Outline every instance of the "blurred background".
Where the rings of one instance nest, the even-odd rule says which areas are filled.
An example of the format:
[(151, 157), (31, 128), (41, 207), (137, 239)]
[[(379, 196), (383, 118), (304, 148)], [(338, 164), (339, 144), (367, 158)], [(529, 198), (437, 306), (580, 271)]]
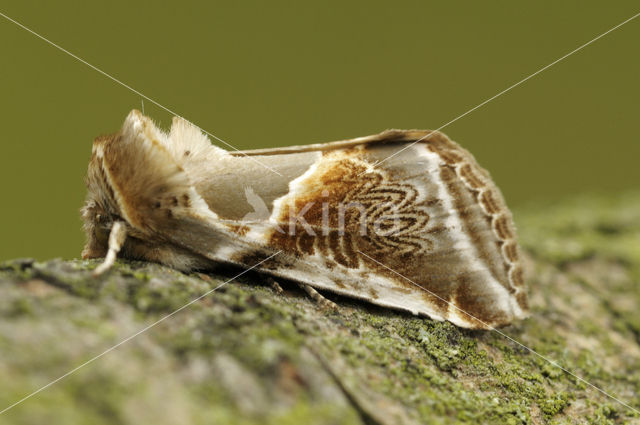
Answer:
[[(243, 149), (323, 142), (372, 134), (388, 128), (437, 128), (638, 12), (636, 1), (451, 2), (246, 2), (87, 2), (3, 1), (0, 11), (235, 146)], [(640, 140), (637, 135), (640, 63), (640, 17), (443, 129), (450, 137), (469, 149), (492, 175), (512, 207), (551, 202), (580, 193), (619, 192), (636, 187), (640, 177)], [(84, 241), (78, 212), (85, 195), (83, 180), (94, 137), (116, 131), (131, 108), (142, 109), (140, 97), (0, 16), (0, 78), (2, 137), (0, 144), (0, 260), (17, 257), (78, 257)], [(146, 100), (144, 112), (166, 128), (170, 123), (170, 114)]]

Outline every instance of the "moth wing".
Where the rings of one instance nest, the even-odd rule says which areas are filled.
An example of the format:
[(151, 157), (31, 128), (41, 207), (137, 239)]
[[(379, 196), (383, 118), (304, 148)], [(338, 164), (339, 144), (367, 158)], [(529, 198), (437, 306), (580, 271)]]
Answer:
[[(178, 129), (168, 137), (156, 131), (152, 123), (134, 111), (123, 128), (123, 136), (109, 142), (120, 143), (121, 157), (114, 155), (111, 145), (98, 145), (98, 157), (104, 154), (103, 165), (117, 191), (126, 221), (157, 246), (144, 252), (146, 258), (185, 268), (192, 264), (226, 262), (251, 267), (259, 263), (260, 270), (337, 293), (451, 322), (463, 327), (482, 328), (503, 325), (526, 314), (526, 296), (511, 217), (488, 174), (478, 166), (472, 156), (440, 133), (413, 131), (388, 131), (379, 135), (321, 145), (233, 154), (206, 145), (204, 138), (192, 142), (191, 128)], [(241, 220), (257, 202), (244, 199), (251, 183), (256, 184), (254, 195), (267, 198), (268, 219), (248, 221)], [(255, 160), (268, 162), (275, 167), (284, 163), (278, 178), (256, 165)], [(172, 256), (155, 255), (168, 245)], [(198, 258), (194, 263), (180, 257)], [(135, 176), (136, 186), (127, 185)], [(148, 165), (139, 166), (133, 157)]]
[(445, 136), (440, 132), (429, 130), (407, 130), (389, 129), (378, 134), (324, 143), (319, 143), (303, 145), (260, 149), (232, 151), (228, 153), (234, 156), (265, 156), (309, 152), (322, 152), (334, 150), (347, 149), (360, 145), (381, 144), (391, 143), (414, 142), (421, 139), (428, 140), (432, 137), (440, 137)]
[[(288, 259), (282, 267), (271, 265), (263, 269), (273, 274), (305, 282), (315, 287), (358, 298), (380, 305), (427, 315), (437, 320), (448, 320), (460, 326), (475, 328), (489, 328), (506, 324), (527, 314), (527, 301), (513, 221), (500, 193), (485, 170), (479, 167), (472, 155), (439, 132), (393, 131), (374, 136), (312, 147), (323, 154), (304, 174), (289, 183), (289, 192), (275, 201), (269, 223), (253, 223), (246, 226), (243, 237), (268, 247), (282, 249)], [(254, 154), (283, 155), (299, 151), (297, 147), (285, 150), (263, 150)]]

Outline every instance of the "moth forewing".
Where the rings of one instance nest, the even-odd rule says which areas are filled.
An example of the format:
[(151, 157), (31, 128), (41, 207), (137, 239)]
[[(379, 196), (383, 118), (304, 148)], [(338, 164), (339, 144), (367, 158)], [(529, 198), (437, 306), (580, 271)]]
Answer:
[[(512, 217), (488, 173), (478, 166), (472, 155), (439, 132), (392, 130), (372, 136), (324, 144), (230, 153), (212, 145), (196, 127), (177, 117), (169, 134), (165, 134), (137, 111), (131, 112), (119, 133), (98, 143), (88, 173), (89, 194), (84, 214), (90, 247), (106, 243), (95, 234), (97, 214), (86, 213), (90, 204), (108, 223), (123, 222), (130, 237), (123, 244), (120, 256), (159, 262), (184, 270), (209, 268), (221, 262), (251, 267), (274, 253), (281, 252), (258, 267), (264, 272), (387, 307), (405, 310), (471, 328), (488, 328), (504, 325), (527, 314), (526, 294)], [(109, 247), (92, 250), (103, 255)]]

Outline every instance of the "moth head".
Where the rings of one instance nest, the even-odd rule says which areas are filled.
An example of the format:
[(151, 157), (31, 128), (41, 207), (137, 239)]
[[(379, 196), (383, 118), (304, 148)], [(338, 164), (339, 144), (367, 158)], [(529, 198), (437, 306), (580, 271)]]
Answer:
[[(120, 131), (111, 135), (98, 137), (94, 141), (86, 179), (87, 199), (81, 211), (87, 239), (82, 255), (84, 259), (106, 257), (105, 262), (96, 271), (102, 272), (112, 265), (119, 250), (123, 248), (131, 257), (149, 259), (149, 253), (166, 243), (160, 230), (170, 228), (176, 218), (183, 216), (203, 202), (195, 191), (185, 171), (182, 159), (183, 153), (178, 154), (175, 141), (172, 136), (159, 130), (149, 118), (134, 110), (127, 116)], [(191, 149), (197, 151), (197, 146)]]
[(82, 253), (84, 259), (105, 257), (108, 249), (108, 240), (110, 232), (116, 219), (115, 215), (110, 215), (103, 206), (99, 205), (94, 199), (88, 199), (81, 210), (81, 215), (84, 222), (84, 229), (87, 236), (87, 240)]
[(88, 191), (87, 198), (81, 211), (81, 215), (84, 222), (84, 228), (87, 239), (81, 256), (85, 259), (105, 257), (105, 261), (94, 271), (95, 275), (100, 274), (112, 266), (118, 253), (124, 244), (127, 234), (127, 227), (131, 227), (123, 215), (123, 210), (118, 200), (119, 192), (111, 178), (104, 161), (105, 147), (117, 143), (122, 134), (120, 132), (112, 135), (99, 137), (94, 141), (90, 163), (85, 181)]

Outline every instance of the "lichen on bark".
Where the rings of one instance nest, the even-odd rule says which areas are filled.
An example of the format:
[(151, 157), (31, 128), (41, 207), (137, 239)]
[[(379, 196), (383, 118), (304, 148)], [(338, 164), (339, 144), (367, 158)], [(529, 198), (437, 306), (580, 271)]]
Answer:
[[(463, 330), (452, 325), (329, 295), (341, 307), (336, 311), (322, 310), (286, 281), (284, 295), (274, 293), (259, 274), (246, 274), (138, 335), (0, 416), (0, 423), (185, 424), (294, 424), (613, 423), (640, 422), (640, 415), (554, 365), (550, 360), (636, 409), (640, 409), (640, 226), (640, 194), (628, 194), (615, 198), (586, 197), (543, 207), (531, 207), (515, 212), (528, 270), (532, 317), (495, 332)], [(114, 269), (99, 279), (89, 277), (96, 261), (52, 261), (14, 260), (0, 265), (0, 410), (129, 337), (233, 276), (230, 270), (206, 276), (188, 275), (154, 264), (119, 261)]]

